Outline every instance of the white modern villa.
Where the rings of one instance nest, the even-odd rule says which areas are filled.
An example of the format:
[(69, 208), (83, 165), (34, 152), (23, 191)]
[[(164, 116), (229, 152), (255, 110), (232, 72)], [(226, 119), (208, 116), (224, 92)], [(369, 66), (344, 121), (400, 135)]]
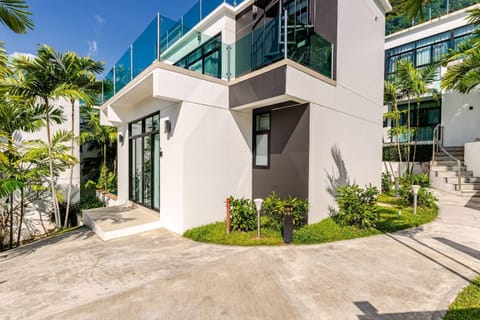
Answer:
[[(452, 91), (441, 90), (440, 85), (441, 76), (446, 72), (448, 67), (437, 66), (437, 76), (438, 82), (433, 85), (441, 92), (440, 98), (426, 97), (422, 100), (420, 108), (420, 125), (417, 132), (420, 143), (426, 145), (432, 150), (434, 136), (450, 155), (436, 147), (438, 151), (431, 168), (432, 186), (438, 189), (468, 197), (479, 196), (480, 184), (480, 173), (480, 142), (476, 142), (480, 137), (480, 94), (477, 90), (467, 95)], [(477, 4), (451, 13), (407, 29), (386, 36), (385, 43), (385, 78), (395, 74), (395, 62), (401, 59), (411, 60), (417, 68), (438, 63), (443, 56), (468, 38), (474, 29), (468, 22), (469, 10), (480, 6)], [(384, 140), (385, 146), (396, 142), (388, 137), (384, 130)], [(406, 101), (399, 103), (399, 109), (406, 109)], [(406, 113), (400, 120), (401, 124), (406, 124)], [(459, 173), (456, 160), (461, 161), (462, 167)], [(416, 118), (416, 112), (413, 107), (410, 115)], [(400, 142), (406, 142), (405, 138)]]
[(379, 186), (381, 173), (385, 13), (392, 9), (387, 0), (237, 0), (202, 0), (176, 22), (158, 15), (109, 72), (104, 81), (104, 102), (101, 108), (101, 123), (118, 127), (118, 205), (134, 204), (150, 210), (158, 216), (162, 226), (179, 233), (196, 226), (223, 220), (225, 215), (225, 199), (229, 197), (262, 198), (274, 191), (282, 197), (293, 196), (309, 199), (309, 223), (316, 222), (327, 216), (335, 201), (332, 194), (338, 185), (348, 181)]

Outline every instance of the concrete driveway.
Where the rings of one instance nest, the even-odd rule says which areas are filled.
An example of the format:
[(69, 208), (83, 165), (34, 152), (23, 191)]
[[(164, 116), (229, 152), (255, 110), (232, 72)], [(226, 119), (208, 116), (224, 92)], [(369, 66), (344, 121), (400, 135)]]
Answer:
[(439, 220), (424, 227), (399, 233), (320, 245), (249, 248), (230, 247), (199, 244), (161, 230), (107, 242), (100, 241), (90, 230), (85, 229), (16, 250), (0, 254), (0, 318), (5, 319), (291, 319), (439, 319), (459, 290), (480, 273), (480, 211), (466, 208), (443, 195)]

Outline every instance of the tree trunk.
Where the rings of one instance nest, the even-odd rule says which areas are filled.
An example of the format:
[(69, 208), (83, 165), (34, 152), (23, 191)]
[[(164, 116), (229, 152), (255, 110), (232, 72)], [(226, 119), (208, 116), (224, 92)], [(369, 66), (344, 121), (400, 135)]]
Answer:
[[(400, 144), (399, 121), (400, 114), (398, 110), (398, 106), (397, 102), (394, 103), (395, 115), (395, 123), (396, 129), (397, 141), (396, 142), (398, 151), (400, 167), (402, 166), (402, 157)], [(401, 175), (399, 171), (399, 173), (399, 178)]]
[(58, 208), (57, 198), (56, 193), (55, 182), (53, 168), (53, 157), (51, 145), (51, 136), (49, 111), (49, 103), (48, 98), (44, 98), (45, 106), (46, 118), (47, 140), (47, 144), (49, 163), (50, 182), (52, 198), (54, 213), (55, 223), (57, 228), (61, 227), (61, 221), (60, 214)]
[(103, 146), (103, 151), (104, 157), (103, 161), (104, 179), (104, 190), (106, 193), (107, 189), (107, 169), (106, 165), (107, 159), (107, 145), (105, 142)]
[(21, 232), (23, 222), (24, 214), (24, 189), (23, 186), (20, 190), (20, 221), (18, 227), (17, 243), (17, 247), (20, 246)]
[(410, 95), (408, 95), (408, 101), (407, 120), (407, 175), (410, 171), (410, 149), (411, 135), (410, 137), (411, 123), (410, 113), (411, 109), (410, 100)]
[(419, 117), (420, 101), (417, 101), (416, 118), (416, 123), (415, 138), (413, 156), (413, 163), (414, 163), (411, 170), (410, 175), (413, 175), (414, 166), (415, 164), (416, 152), (418, 140), (419, 121)]
[(12, 249), (13, 247), (13, 191), (10, 195), (10, 205), (9, 220), (10, 224), (9, 241), (9, 249)]
[[(65, 217), (64, 228), (67, 228), (71, 201), (71, 197), (73, 178), (74, 165), (71, 165), (70, 169), (69, 182), (67, 196), (66, 212)], [(74, 108), (75, 100), (71, 100), (71, 130), (72, 134), (71, 149), (71, 155), (73, 158), (74, 154), (74, 150), (75, 130), (75, 119)]]

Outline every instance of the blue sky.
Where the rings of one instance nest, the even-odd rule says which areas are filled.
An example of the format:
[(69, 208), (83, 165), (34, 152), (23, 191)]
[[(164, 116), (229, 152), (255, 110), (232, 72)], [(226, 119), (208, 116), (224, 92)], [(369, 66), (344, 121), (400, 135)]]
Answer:
[(139, 0), (135, 1), (123, 0), (26, 0), (31, 9), (32, 17), (35, 24), (35, 29), (24, 35), (15, 34), (0, 24), (0, 40), (4, 41), (8, 54), (16, 52), (35, 54), (38, 44), (48, 44), (62, 53), (68, 50), (76, 52), (80, 55), (89, 55), (96, 60), (106, 62), (106, 71), (115, 63), (130, 45), (141, 33), (158, 12), (165, 16), (176, 20), (190, 9), (199, 0)]

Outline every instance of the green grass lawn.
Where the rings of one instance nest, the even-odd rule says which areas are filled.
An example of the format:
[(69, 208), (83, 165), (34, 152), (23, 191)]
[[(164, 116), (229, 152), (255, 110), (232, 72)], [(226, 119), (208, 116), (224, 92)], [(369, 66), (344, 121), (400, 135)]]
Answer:
[[(387, 195), (383, 195), (379, 198), (379, 202), (385, 204), (376, 206), (379, 217), (375, 228), (361, 229), (349, 226), (343, 226), (339, 225), (330, 217), (314, 224), (308, 225), (294, 231), (293, 240), (295, 244), (315, 244), (363, 237), (420, 226), (433, 220), (437, 217), (438, 212), (438, 208), (418, 208), (416, 216), (411, 208), (403, 208), (398, 204), (398, 200), (394, 197)], [(217, 222), (209, 225), (199, 227), (189, 230), (184, 233), (185, 237), (196, 241), (228, 245), (250, 246), (263, 245), (283, 245), (282, 237), (280, 232), (263, 228), (261, 232), (262, 236), (261, 239), (257, 239), (257, 231), (243, 232), (232, 231), (230, 235), (226, 235), (226, 227), (225, 222)]]
[(447, 313), (443, 319), (446, 320), (465, 320), (480, 319), (480, 277), (478, 277), (458, 295), (455, 301), (451, 304)]

